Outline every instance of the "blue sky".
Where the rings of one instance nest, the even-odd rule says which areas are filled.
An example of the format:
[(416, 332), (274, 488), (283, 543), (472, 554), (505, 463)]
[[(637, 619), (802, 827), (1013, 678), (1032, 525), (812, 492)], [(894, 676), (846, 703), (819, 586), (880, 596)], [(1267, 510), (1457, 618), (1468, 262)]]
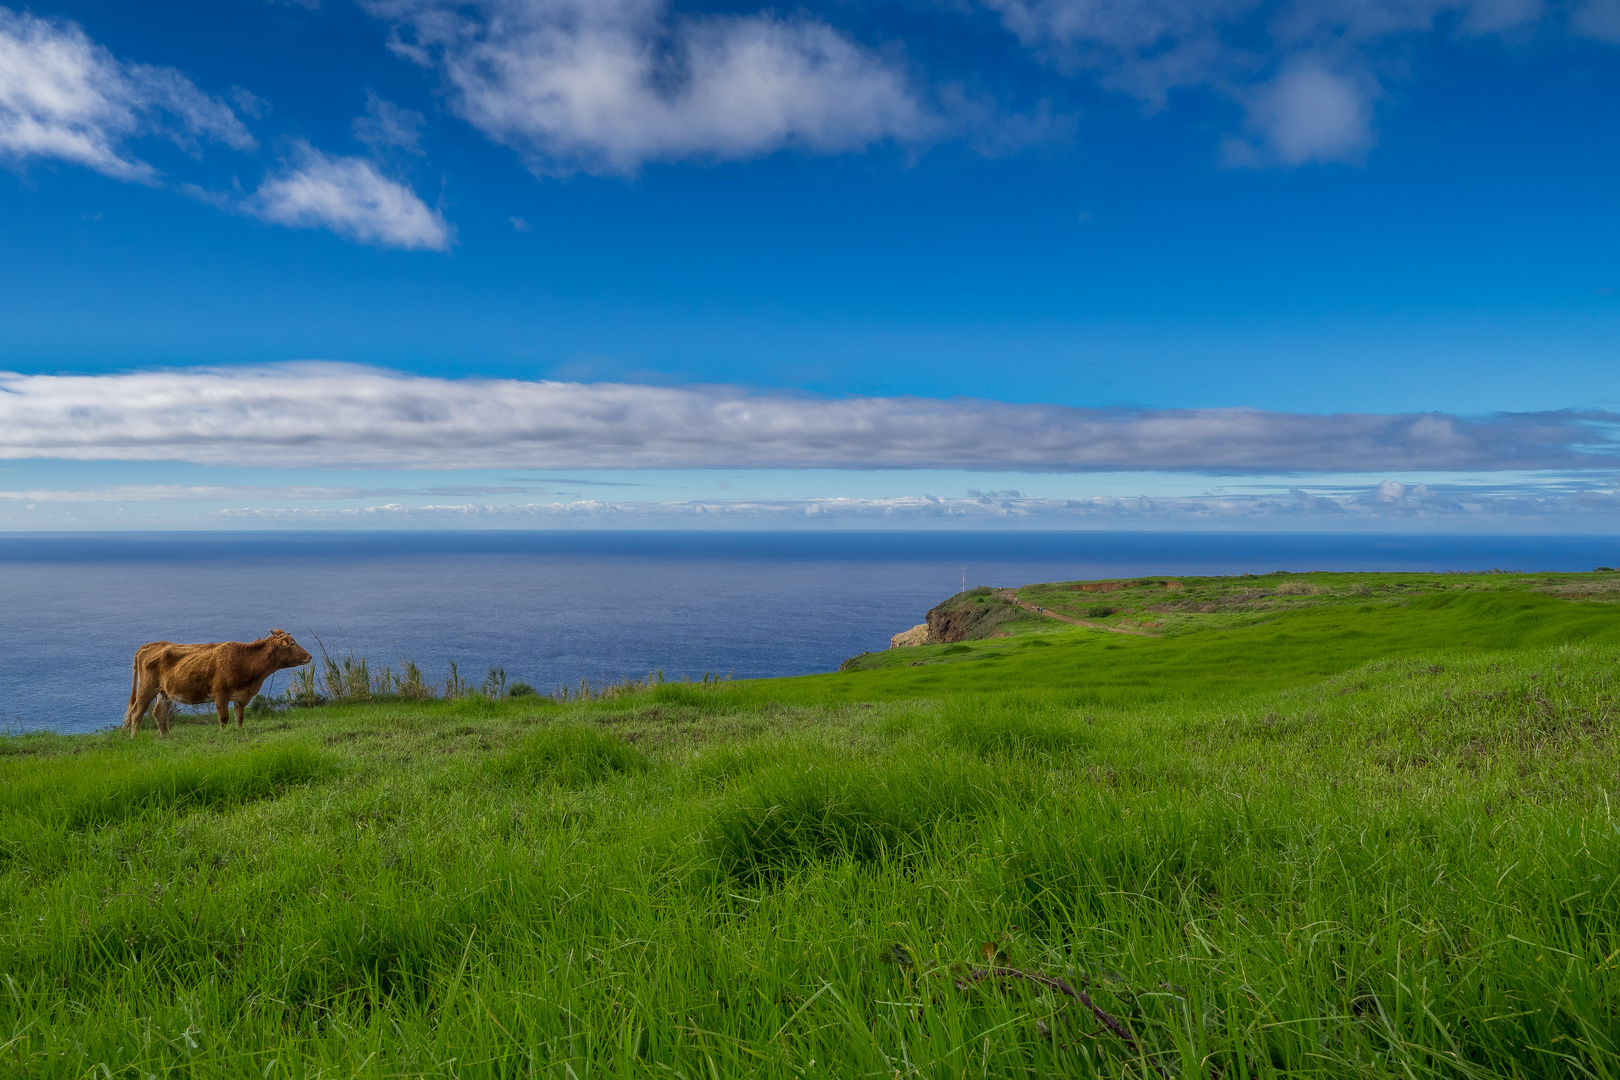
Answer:
[(67, 3), (0, 8), (0, 453), (0, 529), (115, 527), (717, 525), (1330, 528), (1615, 531), (1620, 515), (1616, 342), (1620, 342), (1620, 2), (905, 0), (772, 6), (621, 0), (243, 0), (237, 3)]

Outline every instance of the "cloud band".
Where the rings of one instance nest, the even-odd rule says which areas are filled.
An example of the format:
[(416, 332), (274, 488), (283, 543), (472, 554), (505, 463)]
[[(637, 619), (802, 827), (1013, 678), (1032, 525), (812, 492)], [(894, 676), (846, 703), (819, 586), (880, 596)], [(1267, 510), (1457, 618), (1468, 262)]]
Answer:
[(972, 469), (1024, 471), (1163, 470), (1234, 473), (1592, 469), (1620, 467), (1620, 414), (1566, 411), (1466, 417), (1443, 414), (1291, 414), (1244, 408), (1161, 410), (1101, 409), (918, 397), (818, 397), (753, 393), (731, 388), (432, 378), (348, 365), (307, 362), (252, 367), (154, 371), (94, 376), (0, 374), (0, 458), (176, 460), (212, 465), (284, 467), (487, 468), (721, 468)]
[(1135, 523), (1172, 523), (1181, 525), (1315, 521), (1334, 528), (1391, 520), (1455, 521), (1473, 519), (1593, 518), (1611, 522), (1620, 511), (1620, 490), (1494, 490), (1448, 489), (1386, 481), (1363, 490), (1314, 493), (1298, 488), (1276, 493), (1165, 497), (1093, 497), (1073, 499), (986, 495), (963, 498), (920, 496), (876, 499), (840, 498), (763, 500), (718, 500), (657, 503), (584, 500), (565, 502), (508, 504), (467, 503), (414, 505), (397, 503), (345, 508), (236, 507), (213, 512), (228, 521), (309, 525), (434, 523), (460, 525), (625, 525), (639, 522), (655, 525), (767, 522), (774, 526), (819, 523), (906, 525), (1034, 526), (1117, 525)]

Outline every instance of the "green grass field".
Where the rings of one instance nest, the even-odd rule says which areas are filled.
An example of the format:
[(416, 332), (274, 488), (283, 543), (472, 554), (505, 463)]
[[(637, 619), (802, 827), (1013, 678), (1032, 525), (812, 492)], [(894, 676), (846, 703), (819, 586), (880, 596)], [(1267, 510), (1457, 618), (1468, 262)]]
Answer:
[[(856, 670), (796, 679), (661, 685), (565, 705), (538, 697), (333, 705), (250, 718), (243, 732), (184, 716), (170, 737), (28, 735), (0, 740), (0, 1074), (28, 1077), (878, 1077), (1620, 1077), (1620, 612), (1609, 576), (1293, 575), (1316, 593), (1235, 578), (1150, 586), (1105, 619), (1160, 622), (1161, 637), (1133, 636), (1033, 620), (1005, 624), (1008, 636), (867, 655)], [(1020, 592), (1095, 606), (1094, 595), (1060, 584)]]

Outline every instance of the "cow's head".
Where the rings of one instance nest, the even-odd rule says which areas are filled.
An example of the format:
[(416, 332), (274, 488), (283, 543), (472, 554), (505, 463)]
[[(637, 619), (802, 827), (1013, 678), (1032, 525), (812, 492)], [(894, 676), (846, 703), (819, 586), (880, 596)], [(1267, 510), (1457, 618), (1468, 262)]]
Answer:
[(266, 639), (271, 642), (272, 649), (280, 667), (284, 668), (301, 666), (312, 661), (312, 656), (295, 641), (290, 634), (277, 627)]

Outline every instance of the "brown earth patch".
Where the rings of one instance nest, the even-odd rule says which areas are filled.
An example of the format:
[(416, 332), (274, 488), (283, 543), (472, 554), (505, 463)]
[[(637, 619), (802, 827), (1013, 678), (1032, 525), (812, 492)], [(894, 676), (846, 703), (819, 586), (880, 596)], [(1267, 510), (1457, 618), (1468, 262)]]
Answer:
[(938, 607), (927, 612), (928, 641), (932, 643), (956, 643), (964, 641), (975, 623), (981, 617), (981, 613), (965, 606), (954, 610), (942, 611)]

